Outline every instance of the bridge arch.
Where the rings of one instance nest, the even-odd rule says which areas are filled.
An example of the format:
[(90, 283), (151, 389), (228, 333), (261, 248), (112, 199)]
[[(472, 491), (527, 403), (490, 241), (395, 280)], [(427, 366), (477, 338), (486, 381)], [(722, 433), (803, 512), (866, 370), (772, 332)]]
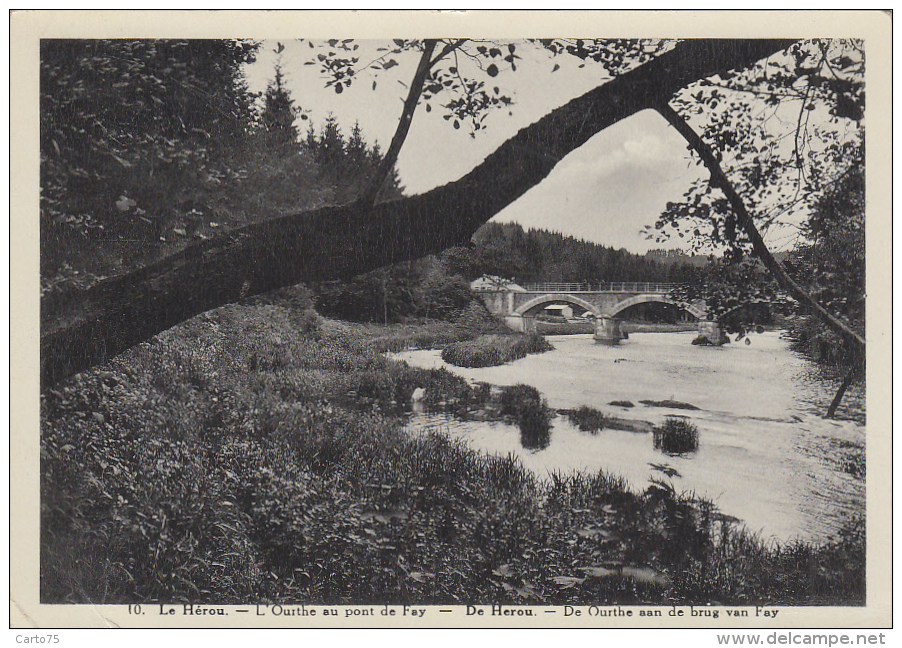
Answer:
[(617, 303), (606, 312), (600, 315), (607, 317), (614, 317), (621, 312), (632, 306), (639, 304), (653, 302), (663, 303), (672, 305), (684, 310), (700, 320), (705, 320), (707, 317), (705, 310), (693, 304), (689, 304), (678, 302), (662, 294), (640, 294)]
[(602, 314), (598, 306), (576, 296), (571, 294), (549, 294), (539, 296), (524, 303), (515, 309), (515, 314), (521, 316), (538, 307), (545, 304), (560, 302), (568, 303), (579, 307), (586, 311), (590, 311), (596, 317), (600, 317)]

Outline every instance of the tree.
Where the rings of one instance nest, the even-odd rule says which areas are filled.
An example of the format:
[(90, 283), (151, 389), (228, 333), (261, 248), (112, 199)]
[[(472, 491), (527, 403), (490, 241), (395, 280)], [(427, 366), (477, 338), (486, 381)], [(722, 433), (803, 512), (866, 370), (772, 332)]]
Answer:
[(372, 206), (360, 202), (290, 215), (220, 235), (136, 272), (97, 285), (81, 294), (50, 295), (42, 305), (41, 363), (43, 386), (50, 386), (202, 311), (252, 295), (300, 282), (350, 276), (397, 261), (417, 258), (466, 242), (480, 225), (543, 179), (563, 156), (586, 142), (595, 133), (640, 110), (661, 105), (686, 85), (726, 70), (741, 69), (789, 45), (789, 41), (757, 40), (694, 40), (681, 43), (561, 107), (515, 135), (462, 179), (424, 194)]
[(275, 75), (273, 80), (268, 86), (264, 96), (264, 103), (260, 119), (265, 139), (268, 145), (275, 148), (285, 148), (289, 150), (296, 150), (299, 145), (299, 134), (295, 124), (296, 119), (301, 113), (283, 83), (284, 79), (280, 63), (275, 65)]

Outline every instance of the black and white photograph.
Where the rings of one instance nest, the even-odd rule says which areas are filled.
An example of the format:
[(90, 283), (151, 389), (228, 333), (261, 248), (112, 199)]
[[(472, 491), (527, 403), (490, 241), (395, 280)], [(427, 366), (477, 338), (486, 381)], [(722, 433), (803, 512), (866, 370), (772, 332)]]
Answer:
[(107, 617), (121, 627), (334, 626), (699, 627), (887, 627), (891, 624), (890, 213), (889, 17), (882, 11), (757, 13), (467, 12), (457, 17), (434, 12), (38, 12), (10, 18), (29, 55), (32, 94), (12, 168), (14, 232), (31, 232), (24, 294), (34, 322), (12, 357), (30, 359), (13, 413), (31, 408), (29, 425), (12, 426), (11, 471), (24, 499), (10, 510), (30, 530), (12, 547), (11, 626), (98, 625)]

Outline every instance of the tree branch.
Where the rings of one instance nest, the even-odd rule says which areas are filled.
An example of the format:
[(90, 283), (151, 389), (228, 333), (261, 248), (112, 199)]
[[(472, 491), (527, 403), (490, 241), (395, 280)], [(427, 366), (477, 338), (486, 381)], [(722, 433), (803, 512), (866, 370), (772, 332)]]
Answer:
[(739, 195), (721, 168), (712, 150), (680, 115), (665, 102), (656, 108), (678, 132), (682, 135), (703, 161), (711, 176), (711, 183), (722, 190), (726, 196), (739, 222), (752, 244), (755, 253), (783, 289), (799, 302), (807, 307), (827, 326), (853, 345), (864, 355), (865, 341), (860, 335), (825, 309), (804, 289), (790, 277), (786, 273), (770, 252)]
[(690, 40), (558, 108), (512, 137), (463, 178), (424, 194), (370, 207), (357, 203), (288, 215), (221, 234), (137, 271), (103, 281), (87, 290), (50, 294), (41, 303), (41, 377), (44, 390), (202, 312), (251, 296), (301, 282), (348, 277), (400, 261), (416, 259), (466, 242), (482, 224), (544, 179), (559, 161), (598, 132), (639, 111), (659, 106), (688, 84), (726, 70), (743, 68), (790, 44), (791, 40)]
[(452, 52), (456, 50), (460, 47), (465, 43), (467, 39), (459, 39), (452, 43), (448, 43), (443, 49), (429, 64), (430, 69), (439, 61)]
[(412, 80), (403, 108), (400, 120), (392, 139), (390, 146), (366, 190), (358, 200), (361, 206), (373, 207), (379, 192), (395, 164), (412, 122), (413, 115), (419, 100), (425, 80), (431, 66), (430, 59), (438, 41), (434, 39), (427, 39), (424, 43), (424, 47), (419, 64)]

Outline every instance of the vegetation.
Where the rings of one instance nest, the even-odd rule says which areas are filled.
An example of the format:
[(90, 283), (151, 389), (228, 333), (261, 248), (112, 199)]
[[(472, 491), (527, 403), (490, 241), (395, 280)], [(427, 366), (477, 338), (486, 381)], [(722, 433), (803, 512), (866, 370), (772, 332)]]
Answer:
[[(568, 419), (581, 430), (590, 432), (594, 434), (599, 432), (610, 426), (610, 417), (599, 411), (589, 406), (584, 405), (575, 410), (568, 410), (567, 415)], [(631, 402), (628, 406), (632, 406)]]
[[(334, 119), (327, 119), (317, 135), (312, 124), (302, 143), (294, 121), (307, 117), (288, 94), (280, 65), (262, 99), (248, 92), (241, 73), (242, 65), (253, 61), (259, 46), (249, 41), (215, 40), (46, 40), (41, 41), (41, 279), (44, 293), (87, 288), (108, 277), (128, 273), (247, 223), (263, 221), (300, 209), (310, 209), (353, 197), (383, 158), (377, 147), (368, 146), (356, 125), (346, 140)], [(383, 187), (383, 196), (394, 199), (402, 194), (394, 173)]]
[(678, 455), (696, 451), (698, 447), (698, 427), (684, 418), (666, 417), (664, 424), (654, 429), (654, 447), (668, 454)]
[(692, 280), (697, 275), (697, 267), (688, 263), (661, 263), (654, 256), (640, 255), (550, 231), (532, 228), (525, 230), (518, 224), (490, 222), (482, 226), (473, 237), (471, 246), (450, 248), (443, 255), (452, 271), (472, 280), (482, 275), (500, 276), (524, 283), (531, 282), (599, 283), (612, 281), (649, 282), (684, 282)]
[[(851, 526), (846, 536), (819, 546), (766, 544), (718, 515), (711, 505), (654, 485), (645, 492), (630, 492), (622, 481), (604, 474), (556, 476), (548, 482), (537, 478), (512, 459), (480, 455), (439, 435), (408, 435), (397, 412), (417, 386), (425, 389), (427, 406), (463, 411), (486, 402), (489, 390), (442, 371), (422, 371), (385, 359), (378, 350), (386, 341), (383, 328), (324, 320), (311, 311), (305, 292), (295, 290), (218, 309), (191, 320), (48, 393), (42, 399), (41, 597), (44, 602), (118, 603), (144, 601), (375, 603), (637, 603), (864, 604), (864, 527)], [(502, 392), (502, 410), (525, 427), (549, 421), (540, 393), (517, 385)]]
[(483, 335), (472, 340), (463, 341), (448, 345), (442, 350), (442, 359), (455, 366), (475, 368), (501, 365), (524, 357), (529, 354), (546, 352), (555, 348), (542, 336), (534, 333), (528, 334), (508, 334)]
[(538, 450), (546, 448), (550, 442), (551, 420), (554, 414), (542, 397), (540, 392), (532, 386), (520, 384), (506, 387), (502, 390), (500, 411), (502, 415), (509, 416), (515, 420), (521, 431), (521, 443), (524, 448)]

